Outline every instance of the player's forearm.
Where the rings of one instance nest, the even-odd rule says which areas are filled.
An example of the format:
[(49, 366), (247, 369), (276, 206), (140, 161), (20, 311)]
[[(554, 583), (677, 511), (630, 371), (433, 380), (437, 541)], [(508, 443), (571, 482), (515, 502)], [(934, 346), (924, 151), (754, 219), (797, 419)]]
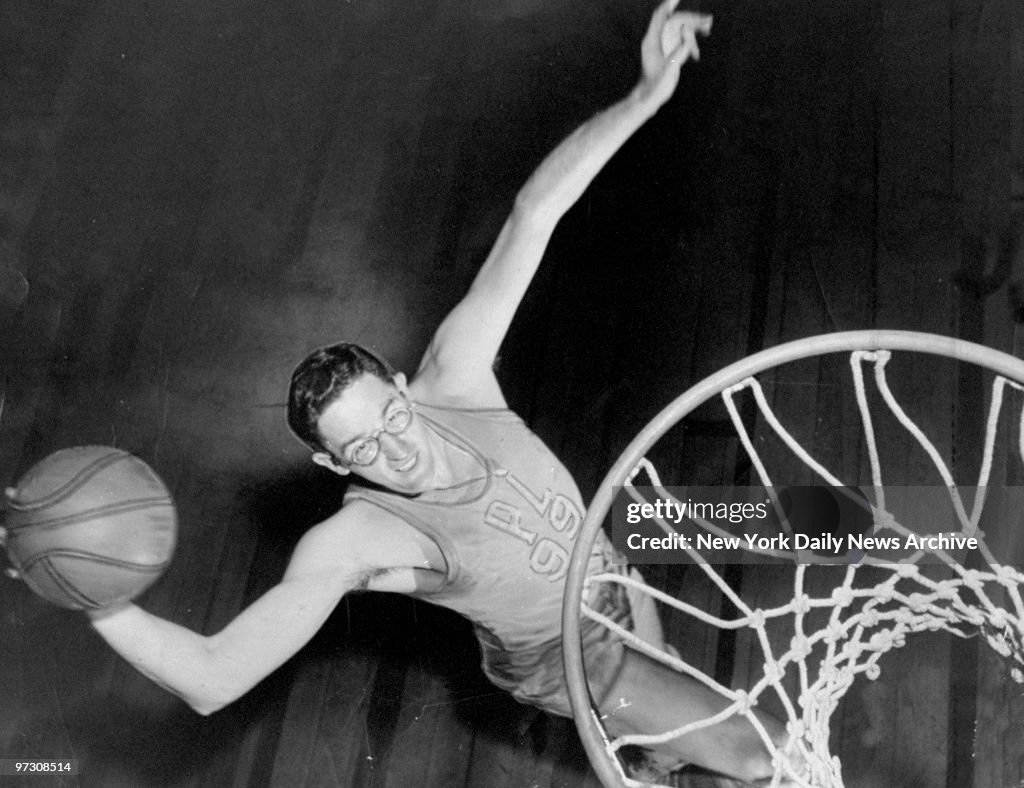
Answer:
[(148, 613), (133, 605), (128, 605), (113, 611), (101, 611), (90, 614), (93, 627), (118, 653), (143, 675), (182, 699), (200, 714), (209, 714), (237, 698), (244, 690), (236, 686), (237, 678), (219, 664), (209, 647), (210, 639)]
[(626, 98), (605, 110), (580, 127), (548, 155), (519, 192), (513, 209), (466, 296), (440, 326), (421, 365), (419, 375), (430, 369), (444, 370), (447, 377), (459, 369), (490, 369), (513, 316), (539, 265), (552, 232), (565, 212), (576, 202), (595, 176), (627, 139), (655, 112), (662, 102), (638, 89)]
[(517, 195), (515, 211), (525, 220), (553, 227), (564, 214), (580, 197), (599, 172), (624, 143), (658, 110), (663, 102), (645, 90), (642, 85), (632, 91), (627, 97), (598, 114), (578, 128), (545, 158)]
[[(108, 643), (144, 675), (183, 699), (199, 713), (209, 714), (235, 700), (280, 666), (305, 644), (320, 627), (342, 596), (359, 583), (360, 571), (346, 571), (335, 562), (322, 572), (302, 572), (311, 562), (310, 556), (297, 550), (284, 580), (243, 611), (217, 634), (206, 637), (147, 613), (134, 605), (90, 614), (95, 628)], [(309, 548), (307, 552), (318, 553), (317, 548)]]

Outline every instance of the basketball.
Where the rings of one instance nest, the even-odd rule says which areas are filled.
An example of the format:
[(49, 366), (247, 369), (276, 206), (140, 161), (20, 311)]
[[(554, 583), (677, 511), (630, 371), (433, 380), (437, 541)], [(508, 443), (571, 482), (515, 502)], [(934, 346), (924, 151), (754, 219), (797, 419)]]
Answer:
[(32, 467), (6, 496), (3, 526), (7, 529), (7, 551), (13, 567), (32, 590), (50, 602), (69, 609), (98, 609), (134, 598), (152, 584), (166, 568), (174, 551), (177, 529), (177, 512), (165, 484), (146, 463), (129, 453), (112, 447), (86, 446), (59, 450)]

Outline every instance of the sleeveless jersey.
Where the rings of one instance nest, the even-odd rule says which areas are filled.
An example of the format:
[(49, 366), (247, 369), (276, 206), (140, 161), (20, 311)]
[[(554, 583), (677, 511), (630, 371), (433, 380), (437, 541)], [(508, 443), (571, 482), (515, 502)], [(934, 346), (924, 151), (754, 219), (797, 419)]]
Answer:
[[(502, 409), (455, 409), (416, 404), (416, 415), (445, 440), (476, 458), (481, 475), (457, 490), (431, 492), (410, 496), (352, 485), (345, 500), (365, 500), (397, 516), (435, 541), (446, 562), (446, 575), (439, 589), (413, 595), (456, 611), (473, 620), (482, 651), (484, 671), (492, 682), (512, 693), (517, 699), (566, 716), (570, 715), (561, 662), (561, 605), (570, 555), (585, 513), (579, 492), (567, 469), (513, 411)], [(583, 632), (588, 674), (592, 682), (611, 678), (617, 668), (621, 644), (607, 630), (584, 619)], [(630, 607), (619, 584), (601, 584), (590, 606), (627, 626)], [(611, 569), (612, 547), (601, 533), (590, 556), (589, 573)]]

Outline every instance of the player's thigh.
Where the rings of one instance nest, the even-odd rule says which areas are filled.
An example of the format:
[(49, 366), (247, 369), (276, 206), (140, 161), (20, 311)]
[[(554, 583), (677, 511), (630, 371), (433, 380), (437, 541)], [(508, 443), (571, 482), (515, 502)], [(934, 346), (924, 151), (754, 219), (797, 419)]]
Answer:
[[(620, 670), (600, 701), (604, 725), (613, 737), (631, 734), (659, 734), (718, 715), (730, 705), (730, 700), (698, 681), (663, 665), (632, 649), (625, 649)], [(687, 735), (649, 748), (711, 769), (729, 774), (753, 774), (761, 776), (767, 767), (767, 752), (758, 732), (747, 718), (737, 713), (714, 725), (700, 728)], [(772, 738), (779, 742), (784, 732), (780, 724), (772, 718), (761, 718)]]

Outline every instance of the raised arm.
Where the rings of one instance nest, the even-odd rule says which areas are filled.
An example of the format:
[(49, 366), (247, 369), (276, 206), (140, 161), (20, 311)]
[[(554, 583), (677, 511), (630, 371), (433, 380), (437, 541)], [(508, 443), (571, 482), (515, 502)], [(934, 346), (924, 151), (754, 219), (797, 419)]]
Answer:
[(463, 300), (452, 311), (437, 330), (416, 375), (434, 391), (499, 404), (503, 402), (492, 372), (494, 360), (519, 304), (538, 267), (555, 226), (621, 145), (670, 98), (677, 85), (681, 66), (686, 60), (700, 56), (695, 35), (710, 32), (711, 17), (688, 13), (673, 13), (678, 0), (668, 0), (655, 11), (641, 46), (642, 77), (628, 96), (586, 122), (549, 154), (518, 193), (513, 208), (495, 244)]
[(89, 614), (95, 629), (131, 665), (159, 685), (182, 698), (200, 714), (210, 714), (238, 698), (291, 657), (317, 632), (339, 601), (350, 590), (374, 587), (374, 578), (389, 571), (374, 557), (389, 552), (387, 567), (420, 566), (423, 558), (414, 545), (395, 535), (381, 534), (379, 527), (362, 526), (349, 507), (331, 519), (313, 528), (303, 537), (291, 559), (283, 580), (241, 613), (223, 631), (207, 637), (150, 614), (134, 605)]

